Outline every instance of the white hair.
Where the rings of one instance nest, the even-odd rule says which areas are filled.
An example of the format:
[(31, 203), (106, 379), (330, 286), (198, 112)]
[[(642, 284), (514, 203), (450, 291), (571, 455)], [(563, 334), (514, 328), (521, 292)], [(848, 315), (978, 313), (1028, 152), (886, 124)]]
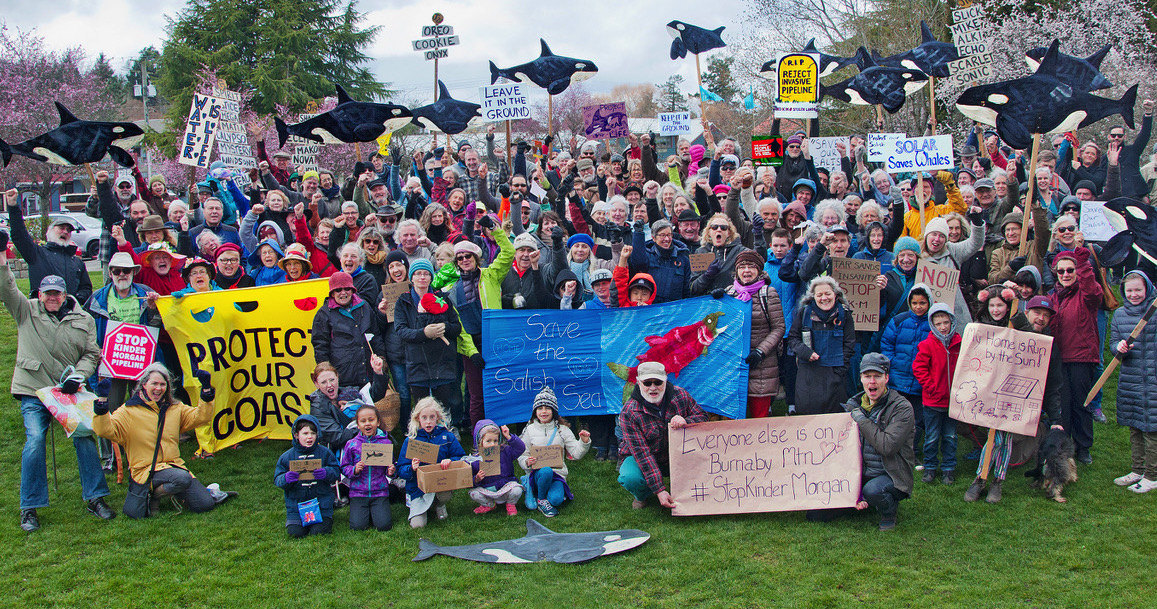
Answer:
[(417, 229), (419, 238), (426, 236), (426, 234), (418, 220), (410, 218), (399, 222), (395, 229), (395, 233), (400, 235), (403, 228), (412, 226)]
[(800, 301), (800, 305), (805, 305), (814, 298), (815, 288), (821, 285), (827, 285), (833, 290), (836, 296), (837, 303), (846, 304), (845, 294), (835, 279), (829, 276), (817, 276), (811, 280), (807, 288)]
[(757, 205), (756, 212), (759, 213), (766, 207), (774, 207), (777, 214), (782, 213), (782, 208), (778, 200), (768, 197), (761, 200)]
[(844, 209), (844, 203), (837, 199), (825, 199), (815, 206), (813, 217), (817, 223), (822, 223), (822, 219), (826, 212), (830, 210), (837, 214), (839, 219), (838, 224), (846, 224), (847, 219), (847, 215)]
[(864, 228), (864, 221), (863, 219), (866, 214), (866, 212), (874, 209), (876, 212), (878, 217), (882, 219), (885, 215), (881, 206), (873, 200), (869, 200), (862, 203), (856, 213), (856, 224), (862, 228)]
[(364, 264), (366, 259), (364, 251), (358, 243), (347, 243), (341, 246), (338, 253), (339, 258), (347, 252), (351, 250), (357, 253), (361, 264)]

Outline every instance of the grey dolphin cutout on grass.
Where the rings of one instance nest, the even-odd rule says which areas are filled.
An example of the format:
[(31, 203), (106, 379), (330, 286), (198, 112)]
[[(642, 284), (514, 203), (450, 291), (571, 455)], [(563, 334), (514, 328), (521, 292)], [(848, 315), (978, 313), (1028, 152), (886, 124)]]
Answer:
[(416, 562), (425, 560), (439, 554), (471, 561), (510, 564), (542, 562), (577, 563), (632, 549), (646, 542), (651, 537), (648, 533), (635, 529), (582, 533), (555, 533), (533, 519), (527, 519), (527, 535), (522, 538), (461, 546), (439, 546), (426, 539), (419, 540), (420, 550), (412, 561)]

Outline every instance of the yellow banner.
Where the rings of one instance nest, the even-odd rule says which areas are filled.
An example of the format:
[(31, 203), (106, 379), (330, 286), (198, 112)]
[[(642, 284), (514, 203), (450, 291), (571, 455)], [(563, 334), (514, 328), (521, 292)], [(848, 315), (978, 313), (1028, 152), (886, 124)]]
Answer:
[(328, 294), (328, 280), (318, 280), (188, 295), (181, 299), (166, 297), (157, 302), (166, 329), (174, 342), (185, 377), (185, 387), (191, 397), (199, 395), (200, 385), (191, 373), (194, 363), (200, 369), (210, 372), (216, 393), (216, 411), (210, 423), (196, 430), (201, 450), (213, 452), (252, 438), (289, 439), (291, 423), (299, 414), (309, 413), (308, 395), (315, 390), (309, 375), (315, 364), (310, 334), (314, 316)]

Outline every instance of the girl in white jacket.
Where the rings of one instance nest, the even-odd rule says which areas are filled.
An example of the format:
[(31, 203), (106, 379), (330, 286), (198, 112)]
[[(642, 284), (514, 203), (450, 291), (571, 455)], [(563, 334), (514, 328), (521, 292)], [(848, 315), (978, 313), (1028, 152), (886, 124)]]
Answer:
[(536, 501), (538, 509), (548, 518), (558, 514), (557, 507), (567, 500), (572, 500), (573, 496), (566, 482), (568, 471), (565, 461), (561, 468), (536, 467), (536, 458), (530, 456), (531, 446), (563, 446), (573, 460), (581, 459), (591, 447), (589, 431), (581, 430), (576, 438), (566, 421), (559, 417), (556, 397), (552, 389), (544, 387), (534, 399), (531, 418), (520, 437), (528, 449), (519, 459), (519, 463), (528, 473), (528, 502)]

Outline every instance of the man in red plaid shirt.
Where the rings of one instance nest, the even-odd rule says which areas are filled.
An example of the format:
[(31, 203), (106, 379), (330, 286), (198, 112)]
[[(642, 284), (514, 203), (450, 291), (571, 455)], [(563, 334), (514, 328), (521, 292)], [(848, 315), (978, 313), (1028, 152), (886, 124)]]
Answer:
[(644, 507), (648, 498), (655, 495), (663, 507), (674, 508), (675, 502), (663, 483), (663, 476), (669, 474), (669, 453), (668, 428), (679, 429), (688, 424), (707, 421), (707, 415), (688, 392), (681, 388), (667, 383), (667, 377), (663, 363), (645, 362), (637, 367), (638, 383), (619, 415), (622, 438), (619, 455), (625, 457), (619, 471), (619, 483), (635, 497), (631, 507), (638, 509)]

